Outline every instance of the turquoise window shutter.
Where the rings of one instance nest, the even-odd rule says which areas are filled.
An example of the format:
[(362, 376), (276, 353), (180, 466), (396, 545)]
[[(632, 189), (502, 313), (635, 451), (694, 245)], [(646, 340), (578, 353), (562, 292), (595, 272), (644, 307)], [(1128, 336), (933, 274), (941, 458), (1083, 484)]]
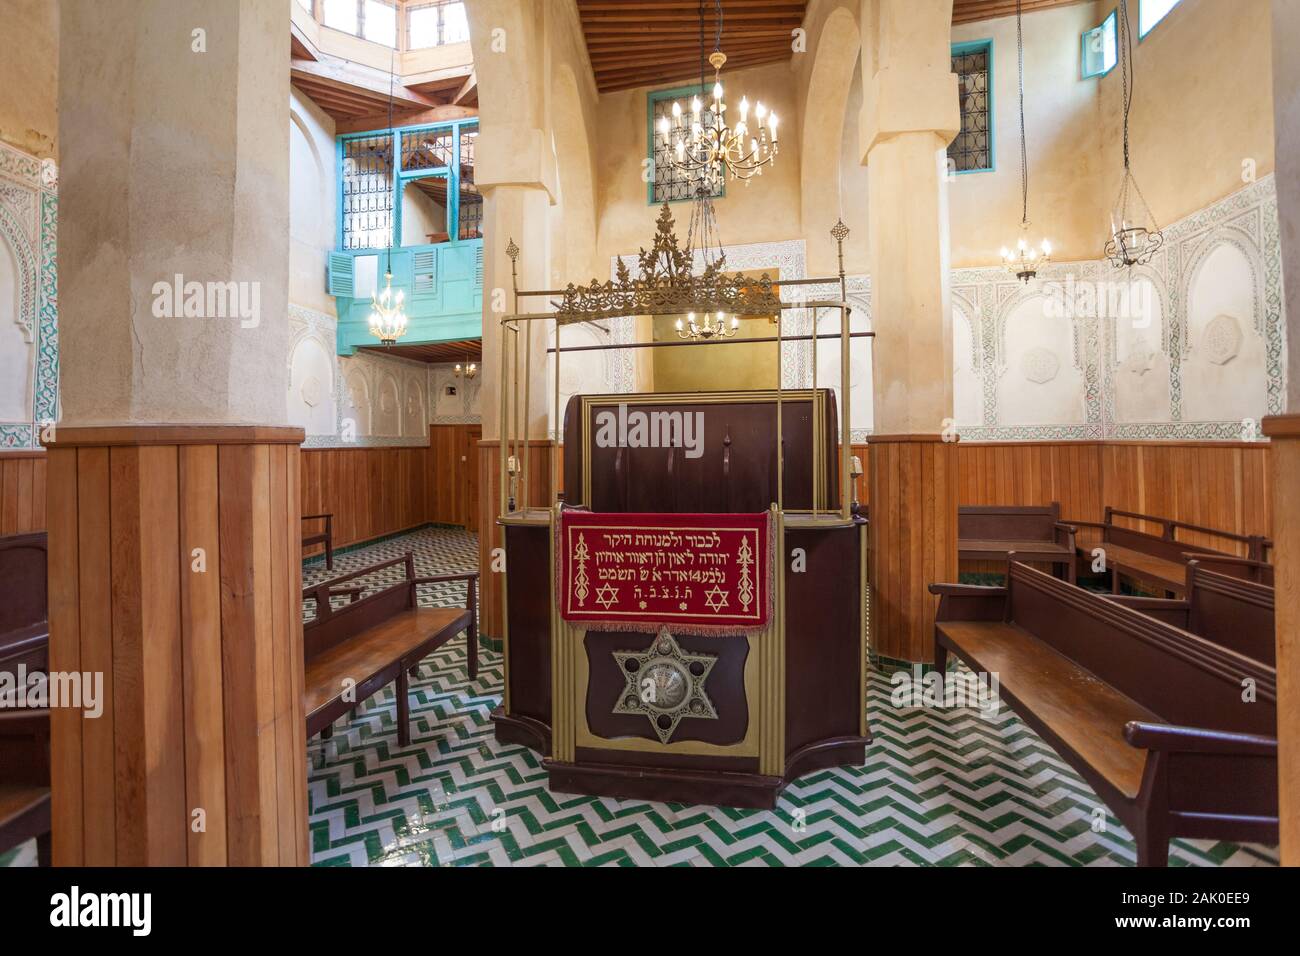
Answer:
[(334, 252), (329, 254), (327, 273), (327, 293), (337, 296), (352, 297), (354, 286), (353, 258), (350, 254)]

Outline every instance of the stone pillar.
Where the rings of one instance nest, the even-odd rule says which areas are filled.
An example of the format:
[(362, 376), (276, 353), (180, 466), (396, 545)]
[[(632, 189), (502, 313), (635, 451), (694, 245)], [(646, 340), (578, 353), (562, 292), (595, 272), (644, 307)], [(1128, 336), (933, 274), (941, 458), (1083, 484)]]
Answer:
[(1300, 7), (1288, 0), (1273, 0), (1275, 158), (1287, 328), (1288, 360), (1287, 414), (1264, 420), (1263, 429), (1273, 442), (1270, 454), (1276, 599), (1276, 641), (1281, 846), (1282, 864), (1300, 866), (1300, 488), (1295, 477), (1300, 471), (1300, 65), (1289, 49), (1289, 42), (1300, 30)]
[(936, 601), (927, 591), (928, 583), (956, 580), (956, 459), (952, 433), (952, 357), (945, 149), (960, 127), (956, 78), (950, 67), (951, 0), (862, 0), (860, 21), (863, 35), (862, 161), (868, 166), (873, 327), (874, 422), (868, 464), (872, 542), (872, 646), (880, 656), (911, 661), (933, 661), (933, 623)]
[(61, 865), (307, 864), (298, 468), (302, 430), (287, 427), (288, 95), (287, 7), (261, 0), (102, 0), (62, 5), (60, 20), (60, 325), (62, 414), (49, 445), (48, 492), (51, 670), (102, 675), (101, 716), (62, 706), (52, 711), (54, 861)]
[[(551, 141), (546, 100), (548, 57), (547, 40), (549, 5), (522, 0), (485, 0), (467, 5), (475, 62), (480, 64), (479, 107), (483, 127), (476, 145), (476, 183), (484, 195), (483, 383), (480, 402), (483, 431), (478, 455), (481, 635), (500, 640), (503, 630), (501, 575), (493, 569), (492, 550), (503, 545), (498, 525), (501, 420), (500, 401), (503, 385), (501, 371), (501, 317), (515, 311), (507, 246), (512, 239), (518, 249), (518, 285), (525, 289), (549, 289), (550, 269), (549, 209), (558, 196), (554, 149)], [(545, 507), (552, 448), (547, 436), (547, 327), (536, 322), (516, 370), (521, 383), (528, 368), (532, 399), (527, 410), (511, 408), (509, 421), (526, 420), (528, 428), (514, 427), (515, 435), (528, 438), (529, 505)], [(547, 299), (520, 300), (519, 312), (549, 310)]]

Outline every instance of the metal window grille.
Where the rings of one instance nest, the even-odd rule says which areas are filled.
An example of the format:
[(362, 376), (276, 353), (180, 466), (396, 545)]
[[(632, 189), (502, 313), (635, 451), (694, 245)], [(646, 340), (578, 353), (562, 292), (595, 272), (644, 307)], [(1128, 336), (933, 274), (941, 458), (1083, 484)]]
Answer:
[[(680, 102), (684, 111), (689, 114), (690, 104), (693, 91), (683, 93), (679, 91), (650, 94), (651, 145), (650, 158), (653, 164), (651, 202), (656, 205), (669, 201), (689, 200), (694, 196), (695, 180), (686, 173), (672, 168), (668, 158), (673, 150), (670, 136), (664, 136), (659, 127), (661, 117), (668, 116), (672, 120), (672, 105), (674, 101)], [(724, 194), (724, 186), (720, 181), (714, 188), (712, 195), (716, 198)], [(706, 124), (712, 121), (712, 112), (706, 109), (702, 112), (702, 121)]]
[(348, 250), (382, 248), (389, 244), (393, 229), (392, 137), (385, 134), (343, 141), (342, 180), (343, 248)]
[(951, 59), (952, 71), (958, 75), (958, 91), (961, 121), (961, 130), (948, 148), (948, 155), (955, 171), (992, 170), (991, 105), (989, 84), (990, 74), (990, 47), (985, 47), (954, 52)]

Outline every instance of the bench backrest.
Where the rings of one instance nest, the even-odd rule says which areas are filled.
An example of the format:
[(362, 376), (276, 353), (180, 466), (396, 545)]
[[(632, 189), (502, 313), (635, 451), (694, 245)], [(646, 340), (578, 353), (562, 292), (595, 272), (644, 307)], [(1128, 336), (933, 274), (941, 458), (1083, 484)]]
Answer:
[(1274, 591), (1272, 587), (1208, 570), (1194, 560), (1188, 563), (1186, 593), (1188, 608), (1188, 630), (1233, 650), (1274, 667), (1276, 656), (1275, 634)]
[[(316, 615), (314, 619), (304, 624), (304, 658), (309, 661), (364, 630), (408, 609), (417, 606), (413, 555), (408, 553), (401, 557), (377, 564), (304, 590), (302, 599), (315, 601)], [(397, 565), (403, 565), (404, 576), (402, 580), (336, 608), (331, 605), (328, 595), (349, 581), (378, 572)]]
[(1058, 502), (1053, 502), (1046, 506), (961, 506), (958, 510), (958, 539), (1052, 541), (1055, 535), (1055, 527), (1059, 520), (1060, 507)]
[[(1186, 552), (1203, 552), (1208, 554), (1231, 555), (1230, 551), (1180, 540), (1177, 533), (1182, 530), (1220, 538), (1226, 546), (1230, 542), (1242, 547), (1248, 557), (1259, 558), (1267, 540), (1262, 537), (1240, 534), (1161, 517), (1126, 511), (1107, 506), (1104, 515), (1103, 541), (1178, 563), (1186, 563)], [(1162, 534), (1156, 535), (1115, 523), (1117, 518), (1160, 524)]]
[[(1276, 735), (1276, 671), (1270, 666), (1017, 562), (1010, 567), (1006, 612), (1008, 620), (1025, 629), (1064, 656), (1167, 721), (1185, 726)], [(1253, 681), (1254, 703), (1243, 702), (1245, 680)]]
[(0, 647), (6, 634), (24, 630), (48, 620), (47, 581), (47, 536), (45, 532), (0, 537)]

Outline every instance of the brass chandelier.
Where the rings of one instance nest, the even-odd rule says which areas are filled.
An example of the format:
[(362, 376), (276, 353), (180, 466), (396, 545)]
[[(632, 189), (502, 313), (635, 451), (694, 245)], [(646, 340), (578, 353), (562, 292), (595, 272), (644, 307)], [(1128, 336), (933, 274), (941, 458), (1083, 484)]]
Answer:
[(738, 332), (739, 320), (734, 314), (727, 323), (721, 310), (715, 313), (706, 313), (698, 320), (695, 312), (689, 312), (685, 324), (681, 318), (676, 320), (675, 327), (678, 337), (683, 339), (700, 340), (732, 337)]
[(707, 103), (701, 99), (705, 89), (704, 66), (704, 4), (701, 0), (699, 8), (701, 73), (699, 93), (693, 96), (686, 110), (675, 100), (671, 108), (672, 117), (662, 116), (658, 129), (670, 146), (667, 160), (670, 170), (679, 170), (689, 179), (697, 179), (711, 191), (717, 188), (729, 173), (733, 180), (748, 181), (775, 161), (778, 151), (778, 116), (758, 100), (753, 108), (752, 129), (748, 97), (742, 96), (738, 105), (739, 116), (734, 127), (729, 124), (720, 73), (728, 58), (720, 49), (723, 24), (722, 0), (716, 0), (717, 26), (714, 52), (707, 58), (715, 71), (715, 81)]
[(1001, 255), (1004, 266), (1021, 281), (1027, 284), (1037, 275), (1038, 268), (1050, 261), (1051, 244), (1044, 238), (1036, 249), (1032, 244), (1029, 236), (1028, 199), (1028, 172), (1024, 99), (1024, 50), (1021, 17), (1021, 0), (1016, 2), (1019, 84), (1019, 112), (1021, 143), (1022, 201), (1021, 235), (1012, 248), (1002, 248)]

